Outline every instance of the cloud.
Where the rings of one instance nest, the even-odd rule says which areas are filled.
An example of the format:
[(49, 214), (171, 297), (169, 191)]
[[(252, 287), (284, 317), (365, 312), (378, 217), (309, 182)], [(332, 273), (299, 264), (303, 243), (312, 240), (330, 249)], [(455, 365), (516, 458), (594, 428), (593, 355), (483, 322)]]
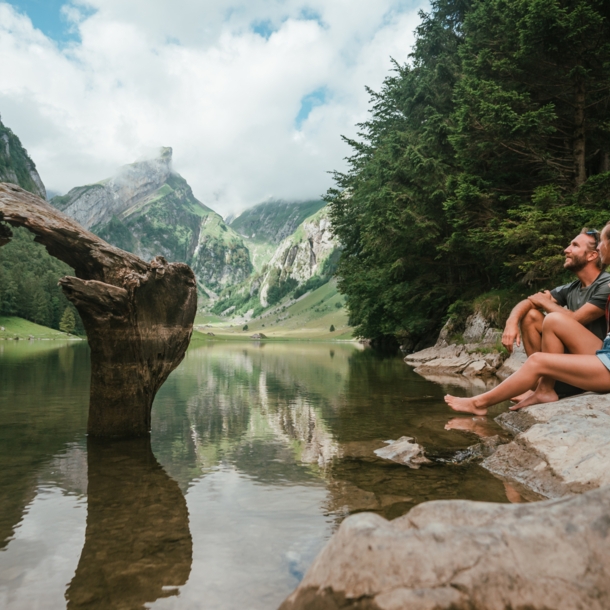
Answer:
[(173, 146), (175, 168), (188, 180), (198, 198), (221, 213), (241, 210), (269, 197), (300, 199), (320, 196), (332, 183), (327, 171), (344, 168), (343, 158), (350, 152), (339, 136), (356, 134), (355, 124), (365, 119), (369, 102), (364, 85), (378, 88), (391, 67), (390, 57), (407, 62), (421, 5), (390, 0), (312, 0), (306, 4), (293, 0), (206, 0), (182, 0), (178, 3), (165, 0), (76, 0), (62, 9), (79, 38), (58, 43), (34, 28), (29, 18), (0, 1), (0, 111), (3, 121), (23, 140), (49, 190), (63, 193), (74, 186), (100, 180), (154, 147)]

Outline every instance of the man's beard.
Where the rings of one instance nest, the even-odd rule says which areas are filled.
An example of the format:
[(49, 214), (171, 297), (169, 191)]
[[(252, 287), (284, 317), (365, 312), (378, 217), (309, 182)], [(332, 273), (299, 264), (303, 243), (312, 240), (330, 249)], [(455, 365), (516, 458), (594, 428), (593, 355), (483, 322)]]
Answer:
[(564, 264), (564, 268), (576, 273), (585, 268), (588, 262), (585, 254), (584, 256), (580, 257), (573, 257), (567, 258)]

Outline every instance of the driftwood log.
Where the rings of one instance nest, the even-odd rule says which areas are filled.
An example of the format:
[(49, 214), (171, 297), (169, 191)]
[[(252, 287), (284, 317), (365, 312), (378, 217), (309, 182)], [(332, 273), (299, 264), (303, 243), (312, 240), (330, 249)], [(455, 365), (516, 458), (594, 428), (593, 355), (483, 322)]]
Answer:
[(197, 302), (195, 277), (191, 269), (183, 263), (168, 263), (160, 255), (147, 264), (138, 257), (110, 245), (38, 197), (12, 184), (0, 183), (0, 246), (9, 242), (12, 235), (9, 225), (28, 228), (51, 255), (65, 262), (75, 270), (75, 277), (68, 276), (58, 280), (64, 292), (80, 313), (87, 335), (91, 351), (91, 378), (88, 433), (93, 436), (112, 436), (133, 437), (149, 435), (151, 408), (155, 395), (168, 376), (183, 359), (191, 337)]

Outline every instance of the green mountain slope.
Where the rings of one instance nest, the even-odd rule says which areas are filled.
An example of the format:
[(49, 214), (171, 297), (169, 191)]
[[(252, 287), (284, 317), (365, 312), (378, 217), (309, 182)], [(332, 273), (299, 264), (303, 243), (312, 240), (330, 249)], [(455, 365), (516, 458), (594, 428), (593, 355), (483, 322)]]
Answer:
[(29, 191), (46, 199), (46, 191), (35, 165), (22, 145), (18, 137), (8, 128), (4, 126), (0, 119), (0, 182), (7, 182), (16, 184)]
[(300, 202), (276, 200), (259, 204), (245, 211), (239, 216), (230, 222), (230, 226), (241, 235), (259, 242), (267, 242), (277, 244), (293, 233), (304, 220), (325, 206), (325, 201), (316, 200)]
[[(74, 271), (64, 263), (49, 255), (43, 246), (34, 242), (34, 235), (24, 228), (11, 228), (13, 236), (9, 243), (0, 248), (0, 315), (22, 318), (43, 326), (58, 329), (61, 318), (68, 308), (72, 312), (76, 321), (76, 332), (85, 333), (78, 313), (57, 285), (58, 279), (66, 275), (74, 275)], [(17, 136), (0, 122), (0, 182), (10, 182), (46, 199), (46, 191), (34, 164)], [(39, 336), (31, 328), (27, 333)], [(18, 336), (21, 331), (14, 331)]]

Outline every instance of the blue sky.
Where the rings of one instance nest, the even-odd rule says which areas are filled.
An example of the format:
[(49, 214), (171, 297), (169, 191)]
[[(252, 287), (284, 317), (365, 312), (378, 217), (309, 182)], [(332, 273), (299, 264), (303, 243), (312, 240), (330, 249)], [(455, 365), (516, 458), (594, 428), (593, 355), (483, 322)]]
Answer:
[(173, 146), (175, 167), (189, 182), (199, 200), (222, 213), (236, 212), (268, 198), (305, 199), (319, 196), (332, 185), (329, 171), (344, 169), (349, 150), (340, 136), (356, 137), (358, 124), (367, 118), (369, 100), (365, 85), (377, 90), (391, 70), (391, 58), (407, 62), (420, 9), (428, 7), (427, 0), (241, 0), (57, 0), (0, 0), (0, 113), (3, 122), (19, 136), (33, 158), (48, 189), (62, 193), (75, 186), (98, 181), (114, 173), (119, 166), (150, 154), (160, 146)]
[(78, 38), (78, 33), (71, 25), (61, 11), (61, 7), (66, 3), (65, 0), (11, 0), (8, 2), (20, 12), (28, 15), (34, 26), (42, 31), (45, 35), (58, 42), (64, 42)]

